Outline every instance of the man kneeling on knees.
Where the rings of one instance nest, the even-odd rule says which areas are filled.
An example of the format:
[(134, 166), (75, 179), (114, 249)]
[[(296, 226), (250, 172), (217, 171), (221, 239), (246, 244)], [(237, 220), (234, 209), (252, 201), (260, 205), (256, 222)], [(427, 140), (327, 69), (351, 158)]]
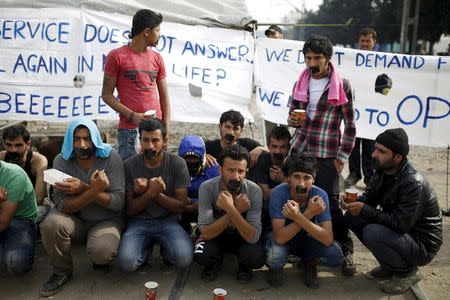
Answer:
[(349, 227), (372, 253), (378, 261), (380, 265), (367, 274), (369, 278), (386, 279), (379, 283), (382, 290), (391, 294), (400, 294), (406, 292), (411, 286), (422, 279), (422, 275), (418, 267), (428, 264), (434, 257), (442, 245), (442, 217), (436, 194), (424, 176), (417, 171), (406, 158), (409, 152), (408, 137), (405, 131), (401, 128), (387, 130), (379, 135), (375, 141), (375, 149), (372, 155), (374, 162), (375, 172), (369, 186), (362, 195), (358, 197), (356, 202), (345, 201), (341, 196), (341, 208), (346, 209), (345, 220)]
[(341, 265), (343, 258), (342, 252), (337, 243), (333, 241), (332, 227), (328, 196), (322, 189), (313, 185), (317, 170), (317, 164), (313, 156), (302, 153), (291, 156), (289, 171), (289, 183), (282, 183), (273, 189), (270, 196), (269, 210), (272, 222), (273, 232), (269, 233), (266, 240), (266, 264), (269, 269), (267, 281), (274, 287), (280, 287), (283, 283), (283, 268), (290, 253), (298, 256), (303, 260), (305, 276), (304, 281), (307, 287), (315, 289), (319, 287), (317, 279), (317, 265), (322, 264), (334, 267)]

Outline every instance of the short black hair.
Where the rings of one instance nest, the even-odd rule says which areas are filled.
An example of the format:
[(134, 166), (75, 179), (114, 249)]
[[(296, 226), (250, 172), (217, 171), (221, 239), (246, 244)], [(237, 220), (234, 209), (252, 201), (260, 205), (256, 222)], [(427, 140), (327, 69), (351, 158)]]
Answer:
[(371, 34), (374, 40), (376, 40), (377, 36), (376, 32), (373, 28), (367, 27), (368, 28), (364, 28), (360, 31), (359, 36), (359, 37), (364, 36)]
[(291, 154), (289, 165), (289, 176), (296, 172), (303, 172), (312, 175), (315, 179), (317, 172), (318, 168), (318, 164), (314, 156), (310, 154), (306, 153), (296, 153), (292, 155)]
[(164, 122), (159, 119), (155, 118), (150, 118), (152, 119), (146, 120), (144, 121), (139, 124), (139, 134), (141, 135), (143, 130), (144, 131), (148, 132), (152, 131), (161, 130), (162, 138), (165, 139), (167, 134), (167, 128)]
[(268, 29), (265, 30), (265, 34), (267, 38), (268, 37), (276, 32), (280, 33), (281, 34), (283, 33), (281, 28), (279, 26), (275, 25), (271, 25)]
[(27, 143), (30, 139), (30, 134), (26, 127), (22, 125), (17, 125), (15, 126), (11, 126), (7, 128), (3, 131), (2, 136), (3, 140), (6, 141), (6, 139), (11, 140), (17, 138), (21, 136), (25, 143)]
[(237, 144), (230, 146), (223, 149), (220, 153), (218, 157), (218, 162), (220, 166), (223, 166), (224, 161), (227, 157), (233, 160), (238, 161), (246, 160), (247, 162), (247, 167), (249, 167), (250, 163), (250, 155), (246, 148), (243, 147)]
[(129, 35), (130, 40), (131, 39), (140, 33), (146, 28), (152, 29), (156, 27), (162, 23), (163, 18), (161, 14), (153, 11), (149, 9), (142, 9), (137, 11), (135, 15), (133, 16), (131, 32)]
[(240, 112), (238, 111), (233, 110), (229, 110), (221, 114), (220, 121), (220, 125), (228, 121), (234, 126), (240, 126), (242, 129), (244, 126), (244, 118)]
[(281, 140), (288, 139), (289, 142), (291, 138), (291, 134), (288, 129), (284, 126), (277, 126), (272, 128), (267, 137), (267, 144), (270, 145), (270, 139), (272, 138), (276, 140)]
[(314, 33), (311, 37), (306, 40), (303, 46), (303, 51), (302, 49), (304, 56), (309, 51), (311, 51), (317, 54), (322, 54), (327, 58), (331, 58), (331, 57), (333, 53), (333, 45), (331, 41), (326, 37), (315, 34)]

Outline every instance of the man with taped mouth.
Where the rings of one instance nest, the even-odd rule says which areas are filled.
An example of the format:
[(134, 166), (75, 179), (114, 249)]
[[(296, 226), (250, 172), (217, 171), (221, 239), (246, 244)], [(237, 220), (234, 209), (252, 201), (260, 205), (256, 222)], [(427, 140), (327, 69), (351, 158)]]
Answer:
[(53, 200), (56, 209), (48, 214), (40, 226), (43, 244), (50, 258), (50, 264), (53, 268), (53, 274), (43, 285), (40, 290), (41, 296), (51, 296), (58, 292), (65, 283), (71, 278), (73, 271), (73, 263), (71, 253), (71, 246), (75, 243), (86, 243), (86, 251), (93, 264), (94, 271), (107, 271), (115, 260), (123, 226), (121, 213), (124, 202), (124, 193), (125, 179), (122, 161), (118, 153), (108, 144), (104, 144), (96, 124), (91, 120), (85, 117), (73, 120), (66, 130), (61, 152), (54, 160), (53, 167), (73, 177), (54, 184)]
[(126, 211), (129, 218), (127, 228), (123, 235), (118, 254), (118, 265), (124, 272), (131, 272), (136, 270), (147, 261), (151, 249), (155, 243), (159, 243), (163, 260), (160, 266), (162, 272), (169, 272), (173, 267), (182, 268), (191, 265), (193, 254), (193, 244), (185, 230), (179, 224), (180, 214), (184, 211), (187, 204), (187, 189), (190, 185), (190, 176), (184, 159), (175, 154), (170, 153), (164, 150), (168, 142), (167, 129), (164, 122), (158, 119), (151, 119), (143, 122), (139, 125), (140, 144), (143, 152), (128, 159), (124, 162), (126, 178)]
[(213, 159), (217, 159), (222, 150), (233, 145), (237, 144), (245, 148), (249, 153), (252, 160), (248, 166), (249, 168), (248, 178), (252, 181), (255, 177), (253, 165), (256, 165), (258, 158), (263, 151), (267, 151), (267, 148), (251, 138), (241, 138), (244, 127), (244, 118), (239, 111), (229, 110), (221, 114), (219, 125), (220, 139), (206, 141), (206, 146), (207, 160), (209, 161), (208, 165), (212, 165)]
[[(354, 247), (348, 228), (344, 221), (343, 214), (339, 206), (339, 176), (353, 148), (356, 135), (354, 101), (350, 84), (348, 80), (342, 78), (330, 60), (333, 53), (333, 44), (327, 37), (313, 35), (304, 43), (302, 51), (305, 57), (306, 67), (301, 73), (294, 87), (289, 110), (288, 124), (296, 129), (291, 140), (291, 152), (305, 152), (311, 154), (317, 159), (318, 169), (315, 179), (315, 185), (323, 189), (327, 194), (329, 198), (333, 227), (334, 238), (339, 242), (345, 257), (342, 266), (342, 274), (349, 277), (356, 272), (353, 257)], [(307, 112), (300, 117), (296, 116), (294, 109), (302, 109)], [(340, 130), (342, 122), (344, 130)]]
[(304, 282), (307, 287), (314, 289), (318, 288), (317, 265), (321, 264), (336, 267), (342, 263), (343, 257), (341, 249), (337, 243), (333, 241), (333, 236), (329, 202), (326, 192), (313, 184), (316, 176), (318, 166), (313, 156), (306, 154), (295, 154), (290, 158), (289, 175), (289, 183), (282, 183), (272, 190), (270, 197), (270, 205), (269, 210), (272, 221), (272, 231), (268, 234), (265, 245), (267, 258), (266, 263), (269, 269), (267, 281), (274, 287), (279, 287), (283, 285), (283, 268), (287, 261), (288, 255), (292, 254), (301, 257), (304, 267)]
[(224, 252), (232, 252), (238, 256), (238, 267), (237, 278), (240, 283), (248, 283), (252, 277), (252, 269), (257, 269), (263, 266), (265, 261), (265, 254), (263, 246), (260, 241), (262, 196), (261, 189), (254, 183), (244, 178), (250, 158), (247, 150), (241, 146), (234, 145), (223, 149), (218, 159), (221, 176), (209, 180), (202, 183), (199, 190), (198, 211), (198, 226), (201, 234), (195, 245), (194, 258), (204, 268), (201, 275), (202, 281), (209, 282), (215, 280), (224, 257)]

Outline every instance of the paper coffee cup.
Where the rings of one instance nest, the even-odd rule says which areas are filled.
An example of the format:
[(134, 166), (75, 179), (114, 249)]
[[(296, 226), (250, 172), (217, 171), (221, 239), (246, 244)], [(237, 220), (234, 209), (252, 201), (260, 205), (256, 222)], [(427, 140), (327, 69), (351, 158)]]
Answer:
[(146, 299), (149, 300), (154, 300), (156, 299), (158, 284), (159, 283), (155, 282), (149, 281), (151, 282), (147, 282), (144, 284), (146, 295)]
[(146, 116), (150, 116), (151, 118), (155, 118), (156, 116), (156, 110), (148, 110), (143, 114)]
[(346, 202), (351, 203), (351, 202), (355, 202), (358, 196), (358, 191), (359, 190), (350, 188), (345, 190), (346, 198)]
[(227, 293), (225, 289), (219, 288), (215, 288), (213, 292), (214, 296), (213, 300), (224, 300), (226, 295), (227, 295)]
[(293, 118), (298, 119), (303, 119), (306, 115), (306, 111), (302, 109), (294, 109), (294, 111), (293, 109), (291, 113), (293, 117)]

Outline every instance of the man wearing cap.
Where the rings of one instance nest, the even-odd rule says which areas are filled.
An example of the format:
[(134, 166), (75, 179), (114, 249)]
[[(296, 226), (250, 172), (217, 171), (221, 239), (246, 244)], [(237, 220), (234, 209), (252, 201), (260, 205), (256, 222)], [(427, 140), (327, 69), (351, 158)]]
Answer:
[[(111, 51), (108, 55), (105, 62), (102, 96), (104, 102), (118, 113), (120, 117), (118, 133), (118, 150), (123, 161), (136, 154), (135, 145), (139, 123), (151, 117), (144, 114), (149, 110), (156, 110), (156, 117), (164, 121), (167, 127), (168, 133), (170, 132), (170, 106), (166, 80), (166, 71), (162, 56), (148, 47), (156, 47), (161, 36), (160, 27), (163, 18), (160, 14), (148, 9), (143, 9), (136, 12), (133, 18), (130, 36), (131, 41), (126, 45)], [(116, 87), (118, 92), (118, 100), (113, 94)]]
[(372, 253), (381, 265), (369, 272), (368, 277), (382, 279), (379, 284), (382, 290), (391, 294), (400, 294), (406, 292), (411, 286), (422, 279), (422, 275), (418, 267), (428, 264), (438, 252), (442, 243), (442, 216), (436, 195), (426, 178), (412, 166), (407, 159), (409, 151), (408, 136), (402, 128), (389, 129), (377, 136), (375, 143), (375, 149), (372, 155), (374, 162), (375, 172), (371, 184), (355, 202), (347, 203), (341, 199), (341, 208), (346, 209), (345, 220), (348, 226)]
[(271, 25), (268, 29), (265, 30), (265, 35), (267, 38), (282, 39), (283, 39), (283, 34), (282, 30), (279, 26), (275, 25)]

